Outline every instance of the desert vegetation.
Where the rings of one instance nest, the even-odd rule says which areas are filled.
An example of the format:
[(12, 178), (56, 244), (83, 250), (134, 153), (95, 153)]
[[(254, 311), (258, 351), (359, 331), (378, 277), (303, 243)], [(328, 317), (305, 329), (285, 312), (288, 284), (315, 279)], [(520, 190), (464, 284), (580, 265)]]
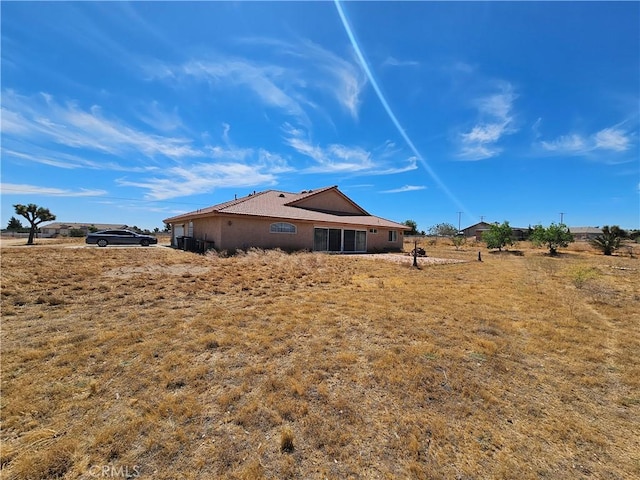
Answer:
[[(3, 247), (1, 252), (2, 344), (1, 449), (2, 478), (10, 479), (124, 477), (161, 478), (363, 478), (495, 479), (582, 478), (628, 479), (640, 476), (640, 293), (637, 254), (604, 256), (587, 245), (574, 244), (556, 256), (522, 243), (490, 255), (485, 247), (469, 243), (458, 249), (444, 242), (424, 245), (428, 256), (458, 259), (466, 262), (412, 267), (408, 255), (406, 263), (357, 256), (249, 250), (231, 257), (215, 254), (199, 255), (167, 248), (94, 248), (78, 242)], [(483, 262), (475, 259), (483, 248)]]

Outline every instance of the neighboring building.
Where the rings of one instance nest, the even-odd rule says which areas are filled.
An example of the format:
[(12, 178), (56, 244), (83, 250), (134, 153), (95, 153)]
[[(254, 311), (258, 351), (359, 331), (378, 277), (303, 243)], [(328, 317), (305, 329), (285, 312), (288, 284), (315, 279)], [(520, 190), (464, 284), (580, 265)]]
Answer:
[(593, 239), (602, 234), (602, 229), (598, 227), (569, 227), (569, 231), (573, 234), (574, 240), (579, 241), (589, 241)]
[[(484, 232), (489, 230), (492, 225), (491, 223), (483, 222), (478, 223), (470, 226), (462, 230), (465, 237), (474, 237), (478, 241), (482, 241), (482, 235)], [(526, 240), (529, 236), (530, 228), (512, 227), (512, 240), (517, 241), (521, 241)]]
[(168, 218), (163, 222), (172, 226), (172, 245), (186, 249), (201, 250), (214, 247), (219, 250), (254, 247), (337, 252), (359, 252), (398, 251), (402, 249), (404, 231), (408, 229), (405, 225), (371, 215), (337, 189), (337, 185), (318, 189), (292, 193), (270, 190), (253, 194), (207, 208)]
[(482, 233), (489, 230), (492, 224), (485, 222), (480, 222), (462, 229), (464, 236), (468, 238), (473, 237), (479, 241), (482, 239)]
[(124, 229), (128, 228), (127, 225), (115, 224), (104, 224), (82, 223), (66, 223), (56, 222), (54, 223), (50, 223), (40, 227), (40, 237), (44, 238), (60, 236), (69, 236), (71, 230), (80, 230), (84, 233), (85, 237), (91, 230)]

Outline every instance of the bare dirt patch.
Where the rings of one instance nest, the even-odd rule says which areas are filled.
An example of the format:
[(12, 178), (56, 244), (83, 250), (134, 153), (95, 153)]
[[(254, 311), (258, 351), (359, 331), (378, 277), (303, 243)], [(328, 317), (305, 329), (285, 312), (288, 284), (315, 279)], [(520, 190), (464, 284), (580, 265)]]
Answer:
[[(412, 255), (402, 254), (383, 253), (381, 254), (349, 254), (348, 257), (361, 258), (391, 262), (399, 264), (407, 264), (412, 265), (414, 259)], [(418, 265), (438, 265), (462, 263), (468, 262), (469, 260), (446, 258), (439, 258), (427, 256), (418, 256), (417, 261)]]

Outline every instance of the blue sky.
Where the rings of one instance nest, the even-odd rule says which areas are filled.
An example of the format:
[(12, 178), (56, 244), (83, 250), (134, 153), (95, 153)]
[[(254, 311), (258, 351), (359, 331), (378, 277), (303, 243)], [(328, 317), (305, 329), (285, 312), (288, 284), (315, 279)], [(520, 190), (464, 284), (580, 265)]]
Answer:
[(265, 189), (292, 191), (335, 185), (370, 213), (400, 222), (412, 218), (421, 230), (443, 221), (464, 227), (480, 221), (508, 221), (515, 226), (563, 221), (572, 227), (617, 224), (625, 228), (640, 228), (640, 2), (401, 2), (145, 2), (123, 3), (71, 2), (2, 2), (2, 148), (1, 222), (5, 228), (16, 203), (33, 203), (50, 208), (60, 221), (128, 224), (150, 229), (163, 226), (162, 219)]

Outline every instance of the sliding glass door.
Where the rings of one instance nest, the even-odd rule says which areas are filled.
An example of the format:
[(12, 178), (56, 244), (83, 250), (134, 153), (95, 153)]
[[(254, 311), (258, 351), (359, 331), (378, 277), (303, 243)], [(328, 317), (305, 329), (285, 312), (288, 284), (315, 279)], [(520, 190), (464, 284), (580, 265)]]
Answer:
[(314, 228), (314, 251), (347, 252), (366, 252), (366, 231), (342, 229)]

